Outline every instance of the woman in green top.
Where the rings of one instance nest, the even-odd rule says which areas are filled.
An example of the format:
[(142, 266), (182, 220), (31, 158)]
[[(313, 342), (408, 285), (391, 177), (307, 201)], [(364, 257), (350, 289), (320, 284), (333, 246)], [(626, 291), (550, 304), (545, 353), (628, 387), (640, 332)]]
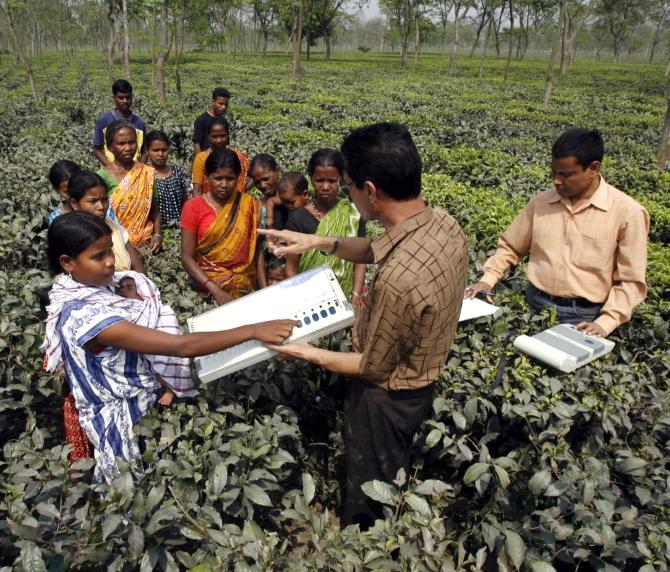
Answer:
[[(341, 154), (335, 149), (324, 148), (316, 151), (312, 156), (308, 164), (308, 171), (314, 192), (310, 202), (305, 206), (291, 213), (285, 229), (322, 236), (350, 237), (365, 236), (365, 222), (349, 199), (340, 195), (340, 182), (344, 172), (344, 161)], [(325, 263), (330, 263), (344, 292), (351, 300), (353, 305), (357, 308), (361, 299), (365, 275), (366, 265), (353, 263), (313, 250), (299, 255), (288, 255), (286, 266), (287, 277), (315, 268)]]

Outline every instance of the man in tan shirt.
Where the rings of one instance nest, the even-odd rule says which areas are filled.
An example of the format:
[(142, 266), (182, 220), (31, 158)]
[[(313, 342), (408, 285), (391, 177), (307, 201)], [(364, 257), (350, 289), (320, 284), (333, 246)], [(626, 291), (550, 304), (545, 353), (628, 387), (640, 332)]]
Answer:
[(605, 337), (631, 317), (634, 308), (645, 299), (647, 288), (645, 278), (647, 257), (648, 213), (638, 202), (606, 182), (599, 173), (603, 155), (603, 141), (598, 131), (576, 128), (563, 133), (554, 144), (552, 150), (552, 172), (554, 187), (532, 198), (501, 236), (495, 254), (486, 262), (481, 280), (466, 290), (466, 297), (472, 297), (480, 293), (490, 296), (496, 284), (511, 266), (515, 266), (528, 253), (527, 271), (529, 286), (525, 296), (535, 313), (548, 306), (556, 309), (559, 321), (575, 324), (586, 333)]
[(354, 328), (354, 351), (349, 353), (335, 352), (300, 344), (270, 346), (281, 354), (307, 360), (347, 377), (348, 388), (344, 406), (347, 488), (343, 525), (356, 523), (367, 529), (382, 513), (381, 506), (362, 493), (361, 484), (376, 479), (392, 483), (401, 468), (407, 469), (414, 432), (429, 412), (433, 401), (434, 382), (444, 367), (457, 325), (467, 278), (468, 255), (466, 237), (458, 224), (445, 210), (429, 208), (421, 196), (421, 163), (418, 152), (407, 129), (400, 124), (382, 123), (354, 130), (343, 142), (342, 149), (346, 164), (345, 179), (354, 202), (364, 219), (381, 221), (386, 233), (373, 241), (367, 238), (337, 238), (269, 230), (263, 231), (277, 255), (304, 252), (312, 247), (357, 263), (375, 263), (379, 265), (376, 275), (363, 297)]

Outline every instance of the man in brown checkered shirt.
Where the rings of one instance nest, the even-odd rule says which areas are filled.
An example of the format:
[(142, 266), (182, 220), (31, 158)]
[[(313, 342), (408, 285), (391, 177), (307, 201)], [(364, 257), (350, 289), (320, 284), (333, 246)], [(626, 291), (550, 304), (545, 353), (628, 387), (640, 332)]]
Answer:
[(349, 353), (334, 352), (303, 344), (290, 344), (270, 347), (281, 354), (307, 360), (348, 378), (348, 387), (344, 407), (347, 486), (343, 525), (357, 523), (363, 528), (369, 527), (382, 513), (381, 506), (361, 492), (361, 484), (374, 479), (392, 482), (400, 468), (407, 470), (414, 432), (427, 415), (432, 405), (435, 381), (444, 367), (457, 325), (467, 277), (468, 255), (466, 237), (457, 222), (445, 210), (429, 207), (421, 197), (421, 163), (418, 152), (407, 129), (400, 124), (382, 123), (355, 130), (346, 137), (341, 147), (346, 163), (345, 182), (362, 217), (368, 220), (380, 220), (386, 232), (374, 241), (367, 238), (337, 238), (269, 230), (263, 231), (277, 255), (302, 252), (314, 248), (357, 263), (375, 263), (379, 265), (377, 273), (366, 293), (353, 293), (362, 297), (354, 329), (354, 351)]

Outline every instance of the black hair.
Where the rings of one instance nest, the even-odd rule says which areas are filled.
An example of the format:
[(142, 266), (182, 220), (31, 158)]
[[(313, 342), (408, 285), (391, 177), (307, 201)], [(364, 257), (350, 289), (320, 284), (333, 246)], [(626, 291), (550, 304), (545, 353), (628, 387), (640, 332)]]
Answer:
[(341, 153), (335, 149), (329, 148), (321, 148), (313, 153), (308, 163), (307, 170), (310, 176), (313, 174), (316, 167), (333, 167), (337, 169), (341, 176), (344, 172), (344, 159)]
[(48, 178), (54, 189), (58, 190), (59, 185), (64, 181), (70, 180), (73, 174), (82, 169), (79, 165), (69, 160), (58, 160), (51, 167), (48, 174)]
[(278, 192), (284, 192), (287, 190), (287, 186), (302, 194), (308, 191), (308, 183), (306, 177), (302, 173), (296, 172), (286, 172), (281, 178), (278, 185)]
[(133, 124), (125, 119), (117, 119), (108, 125), (105, 131), (105, 141), (107, 148), (111, 148), (113, 141), (114, 135), (118, 132), (123, 129), (131, 129), (136, 135), (136, 130)]
[(171, 142), (167, 135), (161, 130), (151, 130), (144, 138), (144, 142), (143, 144), (145, 149), (148, 149), (151, 143), (155, 141), (161, 141), (165, 143), (169, 146), (171, 145)]
[(346, 163), (346, 172), (357, 187), (362, 187), (366, 180), (370, 181), (391, 198), (398, 201), (410, 200), (419, 196), (421, 191), (421, 174), (422, 164), (418, 150), (408, 130), (404, 125), (397, 123), (383, 122), (355, 129), (346, 136), (340, 148)]
[(558, 137), (552, 147), (552, 157), (558, 159), (573, 156), (576, 158), (578, 164), (585, 168), (595, 161), (602, 162), (604, 153), (604, 144), (601, 134), (595, 130), (583, 128), (576, 128), (566, 131)]
[(79, 211), (74, 211), (58, 216), (49, 227), (47, 234), (47, 253), (50, 275), (55, 276), (63, 271), (60, 262), (60, 257), (64, 254), (74, 259), (85, 250), (94, 242), (104, 236), (111, 234), (111, 230), (103, 220), (90, 213)]
[(74, 174), (70, 180), (68, 191), (68, 196), (78, 202), (85, 196), (88, 191), (97, 186), (101, 186), (107, 190), (108, 188), (101, 176), (94, 172), (87, 170), (81, 170)]
[(132, 85), (126, 80), (120, 79), (115, 81), (112, 85), (112, 92), (114, 96), (118, 93), (125, 93), (132, 94)]
[(228, 89), (221, 87), (216, 87), (212, 92), (212, 100), (214, 100), (220, 97), (228, 98), (232, 97)]
[(208, 127), (208, 134), (211, 133), (214, 126), (223, 126), (226, 130), (226, 131), (230, 136), (230, 127), (229, 123), (225, 117), (221, 116), (216, 117), (212, 118)]
[(279, 167), (275, 159), (272, 155), (265, 153), (260, 153), (255, 155), (251, 161), (249, 169), (249, 173), (257, 167), (262, 167), (271, 169), (273, 171), (277, 171)]
[(238, 176), (241, 174), (241, 163), (236, 153), (228, 149), (219, 149), (213, 151), (207, 158), (205, 162), (205, 172), (208, 176), (213, 173), (218, 169), (229, 168)]

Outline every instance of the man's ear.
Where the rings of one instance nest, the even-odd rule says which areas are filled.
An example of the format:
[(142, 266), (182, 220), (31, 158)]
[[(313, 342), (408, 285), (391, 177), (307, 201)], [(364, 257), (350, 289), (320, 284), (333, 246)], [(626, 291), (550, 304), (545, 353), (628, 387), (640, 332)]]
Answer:
[(371, 204), (380, 201), (380, 195), (379, 197), (380, 190), (372, 181), (366, 180), (363, 186), (364, 190), (368, 193), (368, 196)]
[(593, 175), (596, 175), (600, 173), (600, 169), (601, 165), (600, 161), (593, 161), (587, 166), (587, 170)]

